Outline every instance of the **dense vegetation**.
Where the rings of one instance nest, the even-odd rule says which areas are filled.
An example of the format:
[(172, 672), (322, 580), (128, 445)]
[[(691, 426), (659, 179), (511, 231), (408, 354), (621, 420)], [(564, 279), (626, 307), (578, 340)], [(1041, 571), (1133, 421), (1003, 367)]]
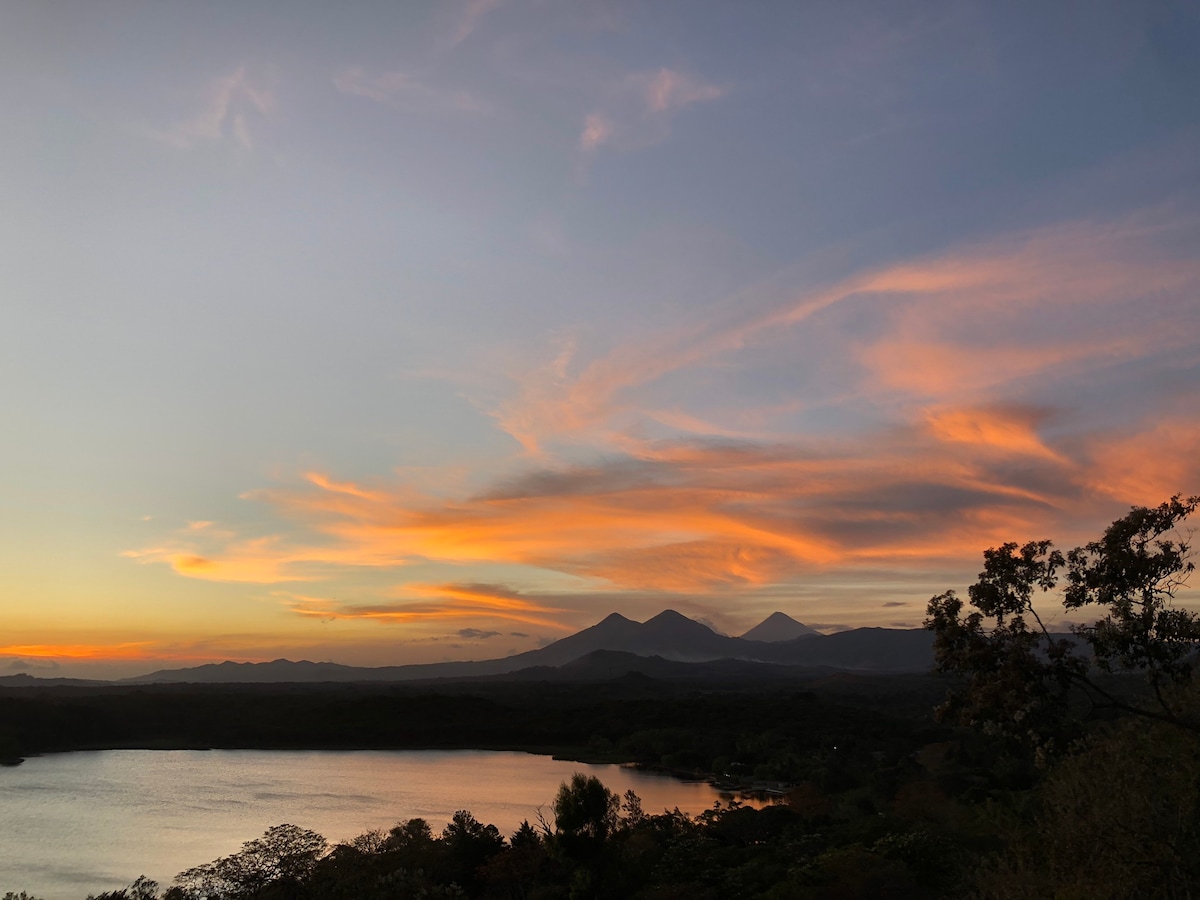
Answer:
[(929, 711), (942, 690), (931, 676), (906, 679), (835, 679), (825, 683), (729, 688), (631, 678), (603, 684), (471, 684), (422, 687), (403, 685), (171, 685), (93, 688), (0, 689), (0, 756), (99, 748), (521, 749), (592, 761), (633, 762), (691, 773), (725, 773), (734, 762), (746, 777), (794, 781), (812, 777), (816, 771), (860, 764), (880, 751), (897, 758), (944, 731), (933, 724)]
[[(878, 678), (841, 677), (790, 685), (680, 684), (633, 677), (604, 684), (264, 687), (197, 686), (16, 690), (0, 693), (0, 737), (10, 753), (117, 746), (523, 748), (599, 760), (626, 760), (733, 781), (775, 780), (788, 785), (783, 803), (759, 810), (731, 802), (694, 816), (643, 810), (636, 796), (614, 797), (599, 781), (579, 775), (561, 787), (550, 820), (525, 825), (508, 837), (461, 810), (439, 835), (419, 818), (330, 847), (322, 836), (288, 825), (277, 826), (232, 855), (181, 873), (164, 892), (145, 879), (96, 900), (306, 900), (350, 898), (858, 898), (917, 897), (1190, 898), (1200, 895), (1200, 695), (1192, 677), (1200, 618), (1171, 602), (1191, 569), (1189, 546), (1172, 532), (1200, 503), (1175, 498), (1155, 509), (1135, 509), (1097, 541), (1062, 556), (1046, 541), (988, 549), (980, 579), (968, 592), (973, 612), (951, 592), (935, 596), (928, 607), (942, 675)], [(1060, 568), (1067, 573), (1067, 608), (1098, 607), (1098, 618), (1068, 641), (1040, 626), (1034, 594), (1055, 589)]]

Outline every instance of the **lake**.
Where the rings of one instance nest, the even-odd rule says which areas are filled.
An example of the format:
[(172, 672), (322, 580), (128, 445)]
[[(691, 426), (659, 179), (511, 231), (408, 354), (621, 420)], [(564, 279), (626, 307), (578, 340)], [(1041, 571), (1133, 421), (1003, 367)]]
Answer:
[(180, 871), (234, 852), (273, 825), (290, 823), (319, 832), (333, 842), (414, 817), (426, 818), (438, 833), (457, 809), (469, 809), (480, 822), (494, 824), (508, 837), (525, 818), (535, 824), (539, 808), (552, 820), (549, 806), (560, 784), (577, 771), (595, 776), (618, 795), (633, 788), (650, 814), (677, 807), (695, 815), (720, 798), (713, 787), (612, 765), (589, 765), (518, 752), (466, 751), (170, 751), (114, 750), (57, 754), (31, 758), (18, 767), (0, 769), (0, 893), (25, 891), (44, 900), (82, 900), (88, 893), (124, 887), (142, 873), (167, 886)]

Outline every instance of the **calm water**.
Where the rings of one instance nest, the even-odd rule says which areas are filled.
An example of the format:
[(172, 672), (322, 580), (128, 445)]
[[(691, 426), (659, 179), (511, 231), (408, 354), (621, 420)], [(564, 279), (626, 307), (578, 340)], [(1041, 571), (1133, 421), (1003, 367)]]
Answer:
[(26, 891), (45, 900), (83, 900), (86, 894), (125, 886), (142, 873), (166, 886), (179, 871), (233, 852), (274, 824), (290, 823), (318, 831), (333, 842), (414, 817), (424, 817), (437, 832), (457, 809), (469, 809), (481, 822), (494, 824), (507, 836), (526, 818), (534, 822), (539, 806), (548, 809), (559, 784), (578, 771), (597, 776), (614, 792), (637, 791), (648, 814), (677, 807), (693, 814), (710, 807), (719, 797), (713, 788), (613, 766), (595, 766), (521, 753), (472, 751), (343, 752), (267, 751), (105, 751), (59, 754), (30, 759), (16, 768), (0, 768), (0, 893)]

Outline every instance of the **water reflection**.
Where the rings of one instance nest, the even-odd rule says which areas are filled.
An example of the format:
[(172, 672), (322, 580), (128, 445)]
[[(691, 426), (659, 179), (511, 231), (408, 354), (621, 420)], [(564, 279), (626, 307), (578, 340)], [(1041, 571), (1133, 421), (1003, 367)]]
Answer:
[(6, 822), (0, 832), (0, 893), (25, 890), (46, 900), (81, 900), (87, 893), (123, 887), (141, 873), (166, 884), (181, 870), (230, 853), (271, 826), (285, 822), (318, 831), (333, 842), (414, 817), (426, 818), (437, 831), (461, 808), (509, 836), (525, 818), (534, 822), (540, 807), (547, 811), (559, 784), (578, 771), (598, 777), (617, 794), (634, 789), (648, 814), (676, 808), (694, 814), (712, 806), (719, 796), (712, 787), (611, 765), (589, 765), (516, 752), (458, 751), (103, 751), (32, 757), (19, 767), (0, 769), (0, 804)]

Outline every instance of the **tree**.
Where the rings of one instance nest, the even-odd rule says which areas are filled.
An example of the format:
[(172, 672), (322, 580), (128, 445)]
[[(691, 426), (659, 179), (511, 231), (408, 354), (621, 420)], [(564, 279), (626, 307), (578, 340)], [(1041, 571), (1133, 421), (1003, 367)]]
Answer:
[(414, 850), (421, 852), (427, 850), (434, 840), (431, 828), (425, 819), (417, 817), (399, 823), (391, 829), (385, 842), (385, 850)]
[(86, 900), (158, 900), (158, 883), (144, 875), (137, 878), (128, 888), (106, 892), (96, 895), (89, 894)]
[(235, 898), (251, 896), (269, 884), (280, 882), (299, 882), (309, 875), (327, 848), (326, 839), (318, 833), (289, 824), (271, 827), (260, 838), (244, 843), (240, 852), (182, 872), (175, 879), (176, 895), (192, 898)]
[(568, 838), (568, 843), (584, 843), (603, 844), (618, 825), (621, 800), (597, 778), (576, 772), (569, 783), (561, 783), (553, 805), (557, 835)]
[(481, 824), (469, 811), (460, 810), (455, 812), (451, 820), (443, 830), (442, 841), (447, 853), (453, 880), (470, 893), (474, 893), (479, 881), (479, 870), (493, 857), (505, 850), (505, 840), (494, 824)]
[[(984, 569), (967, 592), (974, 611), (964, 616), (964, 602), (951, 590), (930, 599), (925, 626), (934, 631), (937, 670), (959, 676), (964, 680), (939, 710), (940, 714), (1000, 734), (1047, 754), (1063, 748), (1070, 698), (1079, 691), (1094, 708), (1108, 707), (1200, 733), (1200, 723), (1180, 706), (1171, 690), (1190, 681), (1193, 655), (1200, 644), (1200, 617), (1174, 605), (1175, 596), (1193, 570), (1190, 546), (1176, 530), (1200, 505), (1200, 496), (1183, 499), (1178, 494), (1156, 508), (1136, 507), (1106, 529), (1102, 538), (1063, 554), (1048, 540), (1007, 544), (984, 551)], [(1060, 571), (1065, 571), (1064, 609), (1097, 608), (1100, 615), (1092, 624), (1073, 628), (1074, 637), (1051, 635), (1034, 607), (1035, 592), (1047, 593), (1058, 588)], [(1096, 668), (1106, 673), (1138, 671), (1146, 674), (1154, 697), (1148, 704), (1121, 696), (1094, 677)]]

